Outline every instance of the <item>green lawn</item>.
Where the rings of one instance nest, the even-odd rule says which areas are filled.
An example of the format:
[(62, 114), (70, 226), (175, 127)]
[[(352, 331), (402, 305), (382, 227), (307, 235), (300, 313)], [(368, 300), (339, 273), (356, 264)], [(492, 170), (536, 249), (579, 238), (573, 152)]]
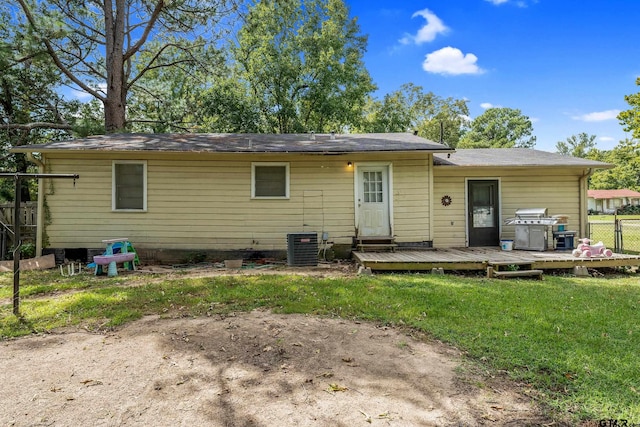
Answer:
[[(364, 320), (419, 329), (433, 337), (455, 345), (488, 372), (507, 372), (510, 377), (537, 390), (543, 402), (551, 409), (579, 420), (622, 419), (640, 423), (640, 292), (640, 281), (636, 275), (595, 278), (546, 276), (543, 281), (525, 280), (490, 280), (478, 277), (402, 274), (352, 278), (321, 278), (289, 275), (231, 276), (162, 280), (136, 275), (108, 278), (86, 275), (64, 278), (53, 272), (23, 272), (21, 319), (12, 316), (10, 303), (0, 306), (0, 337), (11, 337), (72, 325), (96, 329), (117, 326), (147, 314), (184, 315), (198, 316), (264, 307), (282, 313), (304, 313)], [(0, 278), (0, 298), (9, 301), (12, 288), (12, 274), (2, 274)], [(137, 286), (125, 286), (134, 280)]]

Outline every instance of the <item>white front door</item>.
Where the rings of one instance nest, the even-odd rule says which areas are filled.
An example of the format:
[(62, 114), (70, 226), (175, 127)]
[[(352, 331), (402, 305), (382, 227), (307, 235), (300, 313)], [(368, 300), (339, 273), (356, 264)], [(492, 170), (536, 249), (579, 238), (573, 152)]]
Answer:
[(357, 192), (356, 190), (357, 204), (358, 228), (359, 236), (387, 236), (391, 235), (390, 218), (389, 183), (389, 169), (387, 165), (379, 166), (363, 166), (358, 167), (357, 180)]

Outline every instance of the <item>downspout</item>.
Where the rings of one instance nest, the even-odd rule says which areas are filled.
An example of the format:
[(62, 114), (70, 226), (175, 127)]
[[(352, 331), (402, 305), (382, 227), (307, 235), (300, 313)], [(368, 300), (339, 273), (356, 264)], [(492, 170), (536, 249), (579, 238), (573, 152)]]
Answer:
[(578, 238), (589, 237), (587, 234), (588, 214), (587, 199), (588, 179), (594, 172), (594, 168), (590, 168), (579, 178), (579, 205), (579, 222), (580, 226)]
[(429, 207), (429, 239), (432, 243), (431, 244), (433, 247), (434, 243), (434, 214), (435, 210), (434, 205), (434, 156), (432, 152), (429, 157), (430, 157), (428, 164), (429, 170), (428, 176), (429, 184), (428, 182), (429, 200), (430, 200)]
[[(37, 204), (37, 215), (36, 238), (36, 250), (35, 255), (39, 257), (42, 253), (43, 236), (45, 212), (44, 211), (44, 179), (39, 177), (38, 181)], [(42, 160), (34, 157), (32, 152), (27, 152), (26, 155), (27, 160), (38, 166), (38, 173), (45, 173), (45, 165)]]

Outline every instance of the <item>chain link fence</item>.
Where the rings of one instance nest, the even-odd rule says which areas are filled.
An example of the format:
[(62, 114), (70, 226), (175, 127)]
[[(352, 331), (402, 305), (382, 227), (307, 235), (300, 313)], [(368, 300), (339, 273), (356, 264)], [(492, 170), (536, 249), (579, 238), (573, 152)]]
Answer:
[(640, 254), (640, 219), (619, 219), (617, 218), (612, 221), (589, 221), (589, 238), (594, 242), (602, 241), (606, 247), (610, 248), (617, 253)]

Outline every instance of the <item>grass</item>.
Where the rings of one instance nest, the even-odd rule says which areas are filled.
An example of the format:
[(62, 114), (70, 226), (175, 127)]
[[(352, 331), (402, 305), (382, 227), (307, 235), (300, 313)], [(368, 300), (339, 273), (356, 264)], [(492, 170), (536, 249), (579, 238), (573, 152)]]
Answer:
[[(65, 326), (80, 326), (91, 329), (114, 327), (149, 314), (199, 316), (265, 307), (281, 313), (302, 313), (365, 320), (414, 328), (458, 347), (489, 372), (507, 372), (510, 377), (537, 391), (543, 401), (556, 411), (573, 416), (575, 420), (624, 419), (640, 423), (640, 323), (637, 318), (640, 307), (640, 283), (635, 275), (606, 278), (580, 278), (547, 276), (544, 281), (520, 280), (490, 280), (478, 277), (461, 277), (449, 275), (380, 275), (352, 278), (317, 278), (305, 276), (231, 276), (177, 279), (123, 286), (127, 280), (143, 280), (139, 277), (97, 278), (89, 275), (66, 277), (50, 272), (24, 272), (23, 277), (21, 319), (12, 315), (10, 303), (0, 306), (0, 337), (13, 337)], [(11, 294), (12, 275), (0, 275), (0, 298), (8, 300)]]

